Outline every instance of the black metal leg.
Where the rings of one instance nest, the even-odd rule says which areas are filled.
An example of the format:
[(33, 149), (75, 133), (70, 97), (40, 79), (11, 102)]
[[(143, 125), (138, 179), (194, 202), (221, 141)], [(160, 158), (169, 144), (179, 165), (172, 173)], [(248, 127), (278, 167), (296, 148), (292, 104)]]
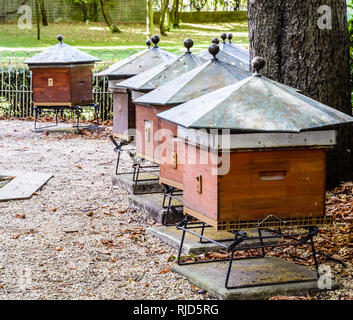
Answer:
[(225, 285), (226, 289), (229, 289), (229, 280), (231, 272), (232, 264), (234, 257), (234, 251), (232, 251), (230, 255), (228, 267), (226, 276)]
[(182, 235), (182, 236), (178, 253), (177, 259), (177, 263), (178, 265), (182, 265), (182, 263), (180, 261), (181, 256), (184, 242), (185, 238), (186, 230), (189, 219), (191, 219), (187, 215), (182, 223), (184, 225), (184, 229)]
[(205, 223), (202, 224), (201, 233), (200, 232), (201, 236), (199, 240), (200, 243), (203, 243), (203, 239), (202, 236), (204, 235), (205, 227)]
[(259, 235), (261, 248), (262, 252), (262, 256), (265, 257), (265, 250), (262, 236), (262, 232), (261, 229), (258, 229), (258, 233)]

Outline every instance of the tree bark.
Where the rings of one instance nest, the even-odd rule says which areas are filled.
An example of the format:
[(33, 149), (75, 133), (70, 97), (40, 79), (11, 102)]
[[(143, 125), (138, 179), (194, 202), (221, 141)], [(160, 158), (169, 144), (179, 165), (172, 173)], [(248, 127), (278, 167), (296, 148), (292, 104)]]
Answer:
[(121, 31), (116, 24), (114, 24), (110, 15), (107, 10), (106, 5), (105, 7), (105, 2), (104, 0), (100, 0), (101, 7), (103, 15), (105, 21), (109, 27), (111, 32), (114, 33), (121, 33)]
[[(293, 0), (248, 0), (249, 30), (250, 52), (251, 58), (257, 55), (262, 56), (266, 61), (266, 65), (262, 73), (270, 78), (301, 90), (303, 94), (348, 114), (352, 115), (350, 75), (350, 63), (346, 0), (307, 0), (304, 5), (301, 1)], [(327, 182), (329, 186), (335, 185), (341, 180), (351, 179), (353, 176), (351, 151), (353, 147), (353, 139), (351, 126), (347, 126), (338, 130), (338, 144), (333, 151), (328, 152)], [(323, 5), (328, 6), (331, 10), (332, 23), (331, 30), (327, 18), (324, 22), (324, 28), (318, 24), (323, 15), (318, 9)]]
[(146, 22), (147, 26), (147, 35), (150, 36), (154, 33), (154, 17), (153, 4), (153, 0), (146, 0), (147, 12)]
[(167, 36), (166, 19), (167, 9), (168, 11), (169, 0), (162, 0), (163, 2), (161, 6), (160, 23), (160, 31), (161, 35), (166, 36)]

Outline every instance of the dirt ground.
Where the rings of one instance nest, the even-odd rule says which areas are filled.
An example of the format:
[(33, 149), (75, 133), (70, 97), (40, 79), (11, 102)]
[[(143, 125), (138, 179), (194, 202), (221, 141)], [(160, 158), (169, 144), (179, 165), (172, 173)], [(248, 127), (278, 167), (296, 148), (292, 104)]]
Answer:
[[(130, 210), (125, 192), (112, 185), (111, 176), (114, 171), (116, 156), (112, 144), (105, 134), (97, 137), (83, 135), (32, 133), (33, 123), (28, 121), (0, 120), (0, 170), (27, 171), (53, 173), (54, 177), (29, 200), (0, 202), (0, 299), (213, 299), (182, 277), (169, 271), (177, 251), (146, 234), (146, 229), (155, 223), (152, 219), (140, 212)], [(352, 279), (353, 269), (351, 260), (348, 260), (344, 269), (341, 264), (325, 260), (340, 284), (340, 289), (332, 292), (320, 292), (309, 299), (347, 299), (353, 296)], [(129, 162), (125, 161), (123, 166), (127, 171)], [(128, 160), (125, 154), (123, 160)]]

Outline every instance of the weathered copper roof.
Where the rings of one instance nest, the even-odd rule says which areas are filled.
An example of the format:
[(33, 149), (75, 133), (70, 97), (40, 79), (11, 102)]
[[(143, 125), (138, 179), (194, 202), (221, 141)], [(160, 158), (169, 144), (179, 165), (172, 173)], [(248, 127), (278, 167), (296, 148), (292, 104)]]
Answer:
[(233, 85), (225, 87), (161, 113), (157, 116), (187, 128), (206, 129), (228, 129), (240, 132), (301, 132), (332, 127), (340, 124), (353, 122), (353, 117), (347, 115), (286, 87), (276, 85), (274, 81), (263, 77), (257, 71), (255, 75)]
[[(230, 52), (230, 49), (227, 51), (224, 50), (224, 46), (221, 46), (220, 51), (217, 56), (218, 59), (224, 62), (235, 66), (244, 69), (244, 70), (249, 71), (249, 62), (247, 58), (247, 60), (242, 57), (238, 57), (234, 55), (234, 54)], [(205, 51), (200, 53), (199, 56), (200, 57), (208, 60), (213, 58), (211, 54), (210, 54), (208, 50)]]
[(92, 64), (97, 61), (100, 61), (100, 59), (79, 50), (62, 42), (63, 36), (58, 36), (59, 43), (56, 45), (26, 60), (25, 63), (31, 66), (57, 65), (85, 64)]
[[(177, 56), (169, 52), (158, 47), (159, 37), (157, 36), (153, 36), (152, 39), (155, 45), (151, 49), (150, 47), (124, 59), (112, 65), (107, 69), (95, 75), (99, 77), (106, 76), (110, 79), (126, 79), (134, 76), (163, 63)], [(146, 44), (149, 45), (148, 41)]]
[[(244, 62), (247, 66), (247, 70), (249, 70), (249, 66), (250, 56), (248, 51), (243, 48), (236, 45), (232, 43), (230, 38), (229, 44), (226, 42), (227, 36), (226, 32), (221, 35), (222, 40), (219, 45), (221, 50), (233, 55)], [(227, 35), (230, 36), (231, 34)]]
[[(236, 83), (250, 76), (250, 72), (244, 70), (216, 59), (212, 59), (196, 68), (159, 87), (134, 101), (136, 103), (150, 105), (177, 105), (191, 100), (225, 86)], [(210, 51), (212, 50), (210, 46)]]
[[(188, 51), (183, 54), (162, 64), (148, 70), (133, 77), (128, 79), (121, 82), (116, 85), (118, 87), (122, 87), (132, 89), (138, 91), (148, 92), (167, 82), (172, 80), (181, 75), (197, 67), (206, 62), (205, 60), (192, 54), (189, 50), (190, 48), (187, 47)], [(186, 47), (186, 42), (190, 40), (192, 43), (192, 39), (187, 39), (184, 44)]]

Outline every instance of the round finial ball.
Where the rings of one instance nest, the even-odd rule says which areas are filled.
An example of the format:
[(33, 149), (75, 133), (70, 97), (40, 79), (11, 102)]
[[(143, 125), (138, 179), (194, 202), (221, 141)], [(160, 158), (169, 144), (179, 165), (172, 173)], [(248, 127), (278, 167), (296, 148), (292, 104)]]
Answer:
[(215, 56), (219, 53), (220, 49), (218, 45), (219, 44), (214, 43), (210, 45), (208, 49), (209, 53), (215, 58), (217, 57)]
[(189, 38), (190, 39), (186, 39), (184, 42), (184, 45), (189, 52), (190, 48), (192, 48), (194, 44), (193, 40)]
[(146, 42), (146, 44), (149, 48), (150, 47), (152, 43), (151, 40), (148, 39)]
[(251, 62), (251, 66), (254, 71), (258, 73), (264, 68), (265, 64), (265, 60), (263, 58), (256, 56), (258, 57), (253, 58)]
[(227, 34), (226, 33), (222, 33), (221, 35), (221, 39), (222, 39), (224, 43), (227, 38)]
[(228, 39), (231, 41), (233, 37), (232, 33), (229, 33), (228, 35)]
[(58, 41), (61, 42), (63, 41), (63, 36), (62, 35), (58, 35), (57, 38)]
[(160, 40), (159, 36), (155, 35), (154, 34), (151, 38), (151, 40), (155, 45), (156, 47), (157, 45), (160, 41)]
[(212, 41), (212, 43), (214, 43), (218, 45), (220, 42), (218, 38), (213, 38)]

